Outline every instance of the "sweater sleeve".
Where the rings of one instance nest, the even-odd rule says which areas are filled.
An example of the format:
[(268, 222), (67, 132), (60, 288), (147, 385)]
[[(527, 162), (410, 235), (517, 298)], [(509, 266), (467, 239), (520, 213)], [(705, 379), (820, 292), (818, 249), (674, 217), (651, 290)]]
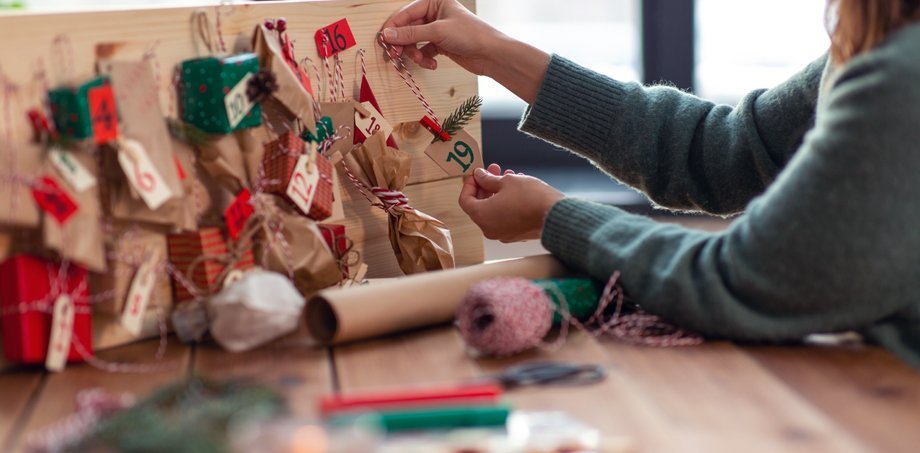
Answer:
[(760, 90), (750, 93), (735, 107), (714, 104), (673, 88), (661, 86), (647, 88), (635, 83), (622, 83), (586, 69), (558, 56), (553, 56), (537, 98), (522, 120), (520, 130), (582, 155), (622, 182), (643, 192), (655, 203), (668, 208), (725, 215), (739, 213), (749, 201), (764, 191), (798, 148), (806, 131), (813, 127), (815, 106), (821, 78), (827, 58), (823, 56), (786, 82), (771, 90)]
[[(563, 200), (550, 209), (541, 238), (545, 247), (570, 266), (582, 269), (598, 279), (606, 279), (613, 270), (621, 270), (625, 292), (646, 310), (711, 337), (745, 340), (797, 339), (812, 332), (863, 328), (916, 302), (917, 284), (920, 279), (920, 184), (916, 183), (920, 170), (920, 60), (889, 49), (878, 49), (847, 64), (819, 109), (815, 129), (807, 134), (802, 146), (773, 185), (725, 232), (712, 234), (662, 224), (609, 207), (574, 199)], [(910, 56), (920, 54), (920, 45), (912, 44)], [(721, 158), (715, 153), (705, 159)]]

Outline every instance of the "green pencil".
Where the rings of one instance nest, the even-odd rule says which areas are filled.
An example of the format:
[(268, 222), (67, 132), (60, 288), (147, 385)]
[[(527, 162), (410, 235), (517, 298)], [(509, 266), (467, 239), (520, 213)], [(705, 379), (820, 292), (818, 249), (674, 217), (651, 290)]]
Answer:
[(333, 426), (348, 426), (360, 421), (377, 424), (388, 433), (404, 431), (433, 430), (464, 428), (477, 428), (500, 427), (505, 425), (512, 409), (506, 404), (492, 406), (456, 406), (420, 409), (411, 409), (336, 416), (329, 419), (328, 423)]

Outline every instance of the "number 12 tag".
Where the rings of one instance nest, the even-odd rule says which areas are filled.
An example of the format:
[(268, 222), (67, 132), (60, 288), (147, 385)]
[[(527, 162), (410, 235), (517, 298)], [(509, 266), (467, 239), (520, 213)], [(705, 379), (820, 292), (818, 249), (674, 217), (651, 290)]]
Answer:
[(425, 153), (441, 168), (452, 176), (472, 174), (475, 169), (483, 167), (481, 150), (475, 139), (464, 130), (460, 130), (452, 135), (451, 140), (447, 141), (437, 141), (426, 148)]
[(295, 165), (286, 193), (287, 197), (306, 215), (310, 212), (316, 192), (316, 188), (320, 178), (319, 171), (306, 154), (299, 157)]

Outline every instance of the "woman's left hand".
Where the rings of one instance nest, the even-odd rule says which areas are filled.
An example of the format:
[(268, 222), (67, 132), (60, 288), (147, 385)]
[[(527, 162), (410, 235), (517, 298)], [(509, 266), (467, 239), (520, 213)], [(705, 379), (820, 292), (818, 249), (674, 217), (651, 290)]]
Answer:
[(500, 167), (496, 164), (491, 164), (488, 171), (477, 169), (473, 176), (466, 179), (459, 198), (459, 205), (481, 229), (486, 238), (509, 242), (538, 239), (540, 238), (546, 216), (553, 205), (565, 197), (562, 193), (537, 178), (526, 176), (507, 169), (502, 176)]

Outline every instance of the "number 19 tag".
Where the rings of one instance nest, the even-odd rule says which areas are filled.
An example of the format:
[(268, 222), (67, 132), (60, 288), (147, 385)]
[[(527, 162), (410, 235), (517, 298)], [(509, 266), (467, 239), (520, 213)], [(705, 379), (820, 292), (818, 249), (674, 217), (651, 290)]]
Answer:
[(477, 168), (483, 168), (481, 149), (475, 139), (464, 130), (460, 130), (452, 135), (451, 140), (447, 141), (437, 141), (426, 148), (425, 153), (440, 167), (452, 176), (471, 174)]
[(306, 154), (299, 157), (294, 168), (286, 193), (287, 197), (306, 215), (310, 212), (315, 196), (316, 188), (320, 178), (319, 171)]

